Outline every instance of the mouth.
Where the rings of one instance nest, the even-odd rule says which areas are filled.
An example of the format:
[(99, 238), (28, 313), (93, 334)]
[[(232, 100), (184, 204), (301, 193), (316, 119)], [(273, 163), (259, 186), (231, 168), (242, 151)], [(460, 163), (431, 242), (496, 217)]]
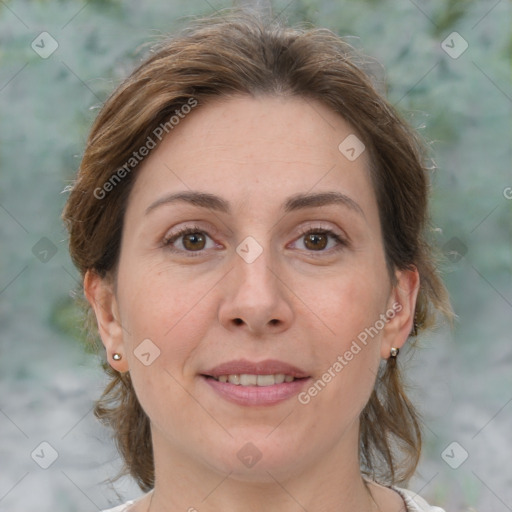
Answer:
[(200, 374), (200, 376), (210, 389), (214, 391), (216, 398), (221, 398), (237, 405), (250, 406), (273, 405), (296, 396), (312, 378), (306, 371), (291, 364), (275, 359), (267, 359), (263, 361), (253, 362), (246, 359), (238, 359), (220, 364)]
[(267, 406), (274, 405), (295, 397), (300, 393), (311, 379), (310, 377), (296, 378), (290, 375), (278, 374), (260, 375), (248, 374), (231, 374), (229, 375), (223, 375), (216, 378), (208, 375), (201, 375), (202, 380), (214, 393), (214, 397), (222, 399), (239, 406), (251, 407), (258, 406)]
[(247, 406), (264, 406), (273, 405), (296, 396), (312, 378), (303, 370), (290, 364), (276, 360), (268, 360), (257, 362), (252, 362), (242, 359), (221, 364), (199, 375), (210, 389), (214, 391), (216, 396), (238, 405)]
[(201, 375), (208, 379), (212, 379), (222, 383), (229, 383), (238, 386), (242, 386), (246, 387), (250, 386), (265, 387), (285, 383), (290, 383), (297, 380), (306, 380), (308, 377), (297, 378), (292, 375), (283, 374), (282, 372), (277, 374), (232, 374), (220, 375), (216, 377), (209, 375)]
[[(309, 377), (308, 373), (304, 370), (286, 362), (274, 359), (269, 359), (257, 362), (253, 362), (246, 359), (239, 359), (222, 363), (208, 370), (202, 372), (203, 375), (214, 378), (222, 382), (229, 382), (236, 385), (271, 385), (276, 383), (291, 382), (291, 379), (297, 379)], [(257, 382), (261, 376), (260, 384)], [(273, 382), (270, 381), (273, 377)]]

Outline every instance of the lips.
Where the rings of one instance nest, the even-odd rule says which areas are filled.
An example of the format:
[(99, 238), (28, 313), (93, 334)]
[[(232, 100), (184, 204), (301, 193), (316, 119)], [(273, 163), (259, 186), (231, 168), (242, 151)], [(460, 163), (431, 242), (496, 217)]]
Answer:
[(291, 364), (281, 361), (273, 359), (269, 359), (257, 362), (252, 362), (245, 359), (239, 359), (226, 362), (202, 372), (202, 375), (217, 379), (221, 376), (238, 375), (246, 374), (249, 375), (272, 375), (283, 374), (286, 376), (290, 376), (296, 379), (309, 378), (309, 374), (304, 370)]
[(272, 359), (256, 362), (252, 362), (245, 359), (240, 359), (223, 363), (212, 368), (201, 374), (202, 379), (217, 395), (228, 401), (241, 406), (269, 406), (277, 404), (292, 398), (302, 391), (311, 378), (306, 371), (289, 363)]

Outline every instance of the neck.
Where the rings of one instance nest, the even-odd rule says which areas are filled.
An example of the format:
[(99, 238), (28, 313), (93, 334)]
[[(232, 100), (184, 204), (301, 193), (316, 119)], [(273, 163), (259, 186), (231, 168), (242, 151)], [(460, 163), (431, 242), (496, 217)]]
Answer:
[[(162, 440), (154, 431), (153, 440), (155, 451), (155, 486), (148, 512), (173, 512), (177, 511), (202, 512), (216, 512), (220, 510), (228, 512), (261, 512), (294, 512), (301, 510), (324, 512), (352, 512), (356, 510), (363, 512), (374, 512), (378, 509), (371, 492), (360, 473), (357, 450), (350, 452), (342, 451), (343, 446), (332, 447), (315, 460), (305, 461), (299, 457), (286, 468), (271, 465), (271, 461), (264, 464), (263, 459), (249, 471), (232, 470), (224, 472), (208, 466), (177, 450), (162, 450)], [(353, 440), (346, 439), (345, 446), (358, 446)], [(299, 461), (304, 465), (298, 466)]]

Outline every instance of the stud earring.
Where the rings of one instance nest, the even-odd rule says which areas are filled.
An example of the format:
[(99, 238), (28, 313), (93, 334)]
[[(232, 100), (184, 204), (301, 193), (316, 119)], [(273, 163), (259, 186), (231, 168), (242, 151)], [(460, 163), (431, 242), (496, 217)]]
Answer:
[(117, 353), (114, 353), (112, 357), (113, 359), (113, 360), (117, 361), (121, 360), (122, 357), (121, 354)]
[(399, 352), (399, 348), (392, 347), (390, 351), (390, 357), (394, 359), (398, 356)]

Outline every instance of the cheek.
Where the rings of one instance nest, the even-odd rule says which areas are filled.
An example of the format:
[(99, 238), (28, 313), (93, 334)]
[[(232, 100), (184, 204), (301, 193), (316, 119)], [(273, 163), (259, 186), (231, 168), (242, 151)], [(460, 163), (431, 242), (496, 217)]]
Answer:
[[(179, 370), (178, 374), (187, 371), (185, 365), (213, 325), (215, 308), (211, 308), (208, 292), (218, 280), (211, 277), (191, 277), (186, 269), (182, 271), (150, 265), (137, 271), (133, 265), (134, 271), (125, 271), (119, 275), (119, 290), (121, 316), (125, 327), (124, 340), (133, 362), (133, 370), (136, 372), (140, 365), (134, 358), (145, 340), (149, 339), (158, 348), (153, 350), (159, 354), (154, 364), (156, 368), (165, 368), (172, 372)], [(131, 267), (125, 264), (126, 269)]]
[(372, 326), (384, 311), (386, 306), (388, 293), (388, 282), (386, 276), (374, 270), (371, 266), (362, 265), (353, 267), (341, 272), (330, 281), (326, 281), (326, 286), (319, 288), (311, 298), (314, 310), (330, 329), (331, 333), (337, 341), (338, 348), (342, 348), (366, 328)]
[(129, 270), (120, 271), (118, 279), (119, 285), (118, 292), (120, 313), (124, 329), (124, 341), (133, 352), (144, 339), (150, 339), (164, 353), (168, 344), (167, 340), (172, 339), (178, 342), (184, 338), (175, 334), (188, 326), (187, 316), (190, 312), (190, 302), (193, 298), (189, 289), (179, 286), (150, 268), (142, 269), (126, 264), (124, 268)]
[(185, 390), (187, 377), (191, 374), (188, 363), (206, 335), (212, 319), (207, 310), (207, 300), (201, 300), (208, 288), (199, 283), (189, 284), (182, 274), (168, 272), (160, 272), (154, 269), (148, 268), (138, 274), (134, 272), (125, 272), (119, 279), (119, 295), (122, 299), (121, 308), (122, 317), (126, 319), (125, 342), (127, 350), (131, 377), (139, 402), (157, 428), (170, 432), (179, 431), (183, 426), (183, 418), (178, 414), (169, 414), (169, 411), (189, 410), (194, 404)]
[(315, 307), (314, 311), (328, 329), (324, 328), (322, 332), (329, 333), (325, 336), (317, 336), (314, 347), (315, 359), (322, 362), (318, 369), (321, 382), (318, 387), (324, 395), (324, 399), (340, 406), (358, 408), (363, 405), (372, 389), (380, 360), (381, 315), (385, 313), (387, 294), (387, 278), (377, 272), (371, 272), (365, 267), (340, 275), (332, 281), (327, 290), (319, 291), (311, 299)]
[(122, 272), (120, 271), (118, 280), (119, 284), (118, 292), (120, 299), (120, 306), (128, 331), (133, 331), (138, 335), (142, 334), (146, 336), (152, 335), (160, 339), (164, 333), (168, 332), (184, 318), (190, 308), (190, 302), (195, 296), (193, 288), (180, 279), (178, 273), (165, 272), (159, 271), (157, 266), (130, 265), (127, 261)]
[(327, 336), (316, 336), (313, 351), (313, 359), (320, 362), (317, 368), (315, 378), (310, 387), (306, 389), (300, 401), (312, 416), (323, 418), (328, 410), (327, 429), (344, 429), (348, 422), (357, 418), (367, 402), (373, 388), (380, 361), (380, 332), (371, 331), (385, 309), (385, 295), (378, 290), (385, 284), (381, 281), (376, 283), (374, 276), (352, 273), (351, 275), (339, 280), (320, 301), (320, 293), (315, 304), (319, 304), (320, 316), (329, 328)]

